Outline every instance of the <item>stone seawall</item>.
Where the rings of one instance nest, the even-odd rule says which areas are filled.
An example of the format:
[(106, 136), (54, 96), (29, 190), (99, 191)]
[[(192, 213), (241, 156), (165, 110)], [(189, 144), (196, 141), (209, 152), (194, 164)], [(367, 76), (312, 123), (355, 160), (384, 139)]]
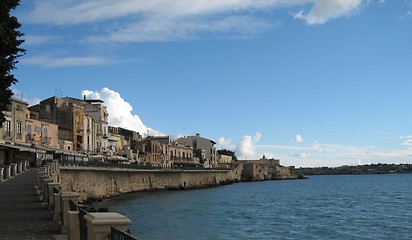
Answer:
[(62, 191), (78, 192), (82, 200), (115, 196), (121, 194), (131, 192), (149, 190), (178, 189), (185, 189), (215, 186), (235, 182), (240, 180), (240, 176), (233, 171), (225, 170), (175, 170), (171, 171), (153, 170), (140, 170), (126, 169), (104, 168), (78, 167), (62, 167), (60, 169), (60, 178)]

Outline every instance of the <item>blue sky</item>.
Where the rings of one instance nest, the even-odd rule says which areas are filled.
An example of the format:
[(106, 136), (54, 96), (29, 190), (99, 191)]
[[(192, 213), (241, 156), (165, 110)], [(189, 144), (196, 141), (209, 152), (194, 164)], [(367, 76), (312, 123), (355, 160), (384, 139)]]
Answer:
[(356, 0), (143, 0), (37, 0), (23, 2), (14, 12), (24, 26), (20, 30), (25, 33), (27, 54), (21, 58), (14, 73), (20, 82), (13, 87), (15, 93), (32, 104), (51, 96), (100, 97), (108, 105), (111, 125), (121, 126), (147, 133), (180, 136), (198, 133), (219, 143), (217, 147), (233, 149), (241, 159), (258, 159), (264, 154), (268, 157), (280, 158), (283, 165), (308, 166), (331, 166), (378, 163), (412, 163), (412, 115), (411, 107), (412, 71), (412, 1)]

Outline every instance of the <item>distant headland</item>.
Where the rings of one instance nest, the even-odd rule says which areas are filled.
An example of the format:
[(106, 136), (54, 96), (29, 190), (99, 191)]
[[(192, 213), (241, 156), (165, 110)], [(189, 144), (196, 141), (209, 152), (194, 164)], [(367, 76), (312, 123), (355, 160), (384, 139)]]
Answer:
[(355, 174), (395, 174), (412, 173), (412, 164), (383, 164), (378, 164), (363, 165), (351, 166), (346, 166), (348, 165), (337, 167), (325, 167), (303, 168), (296, 168), (296, 173), (307, 175), (332, 175)]

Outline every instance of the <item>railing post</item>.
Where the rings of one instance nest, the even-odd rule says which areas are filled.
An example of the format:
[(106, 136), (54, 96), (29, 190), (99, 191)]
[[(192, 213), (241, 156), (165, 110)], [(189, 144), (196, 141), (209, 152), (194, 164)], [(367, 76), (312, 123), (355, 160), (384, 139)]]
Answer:
[(18, 164), (14, 163), (9, 164), (11, 165), (11, 171), (10, 175), (14, 177), (15, 176), (17, 175), (17, 165)]
[(11, 166), (10, 165), (6, 165), (5, 168), (5, 179), (9, 179), (11, 176), (10, 177), (11, 173)]
[(57, 172), (57, 171), (59, 167), (59, 165), (58, 160), (53, 160), (53, 171), (54, 173)]
[(48, 164), (44, 165), (46, 175), (49, 176), (51, 176), (50, 170), (50, 166), (51, 165)]
[(40, 189), (42, 189), (41, 185), (42, 186), (43, 179), (47, 178), (47, 177), (44, 172), (39, 171), (37, 174), (37, 185), (38, 189), (42, 190)]
[(0, 182), (3, 182), (4, 180), (4, 168), (0, 168)]
[(47, 178), (43, 180), (43, 195), (44, 199), (43, 197), (43, 202), (48, 203), (49, 201), (49, 195), (48, 184), (54, 182), (54, 180), (49, 178)]
[(48, 193), (48, 209), (53, 209), (55, 204), (54, 199), (54, 188), (60, 186), (60, 184), (55, 182), (49, 182), (51, 183), (47, 183)]
[(128, 225), (131, 223), (130, 219), (125, 216), (115, 212), (102, 212), (98, 213), (89, 213), (83, 217), (87, 223), (87, 240), (108, 240), (111, 232), (111, 227), (114, 227), (120, 230), (125, 231), (128, 229)]
[(39, 168), (39, 172), (44, 172), (42, 173), (46, 174), (46, 167), (42, 166), (40, 167)]
[(53, 220), (61, 223), (61, 200), (60, 193), (53, 193), (54, 199), (54, 209)]
[(22, 164), (24, 163), (20, 162), (19, 161), (17, 168), (17, 173), (19, 174), (23, 172)]
[(62, 192), (60, 196), (61, 198), (61, 202), (60, 204), (62, 217), (62, 233), (68, 233), (69, 227), (69, 214), (70, 206), (69, 201), (71, 200), (75, 203), (77, 204), (79, 200), (80, 194), (75, 192)]
[(68, 234), (68, 240), (80, 240), (80, 226), (79, 215), (79, 211), (68, 211), (69, 226), (68, 229), (69, 229)]
[(48, 166), (49, 175), (52, 176), (54, 175), (53, 166), (53, 165), (51, 162)]

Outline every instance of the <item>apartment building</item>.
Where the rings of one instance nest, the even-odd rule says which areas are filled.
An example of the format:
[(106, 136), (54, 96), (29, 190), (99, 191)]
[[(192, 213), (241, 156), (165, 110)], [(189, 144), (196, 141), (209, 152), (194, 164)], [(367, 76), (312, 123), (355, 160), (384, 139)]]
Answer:
[(200, 163), (204, 165), (204, 167), (217, 167), (217, 155), (216, 146), (215, 148), (216, 143), (212, 140), (205, 138), (201, 137), (199, 133), (195, 134), (197, 135), (183, 137), (176, 140), (177, 142), (186, 146), (192, 147), (194, 150), (196, 158), (197, 156), (200, 160)]

